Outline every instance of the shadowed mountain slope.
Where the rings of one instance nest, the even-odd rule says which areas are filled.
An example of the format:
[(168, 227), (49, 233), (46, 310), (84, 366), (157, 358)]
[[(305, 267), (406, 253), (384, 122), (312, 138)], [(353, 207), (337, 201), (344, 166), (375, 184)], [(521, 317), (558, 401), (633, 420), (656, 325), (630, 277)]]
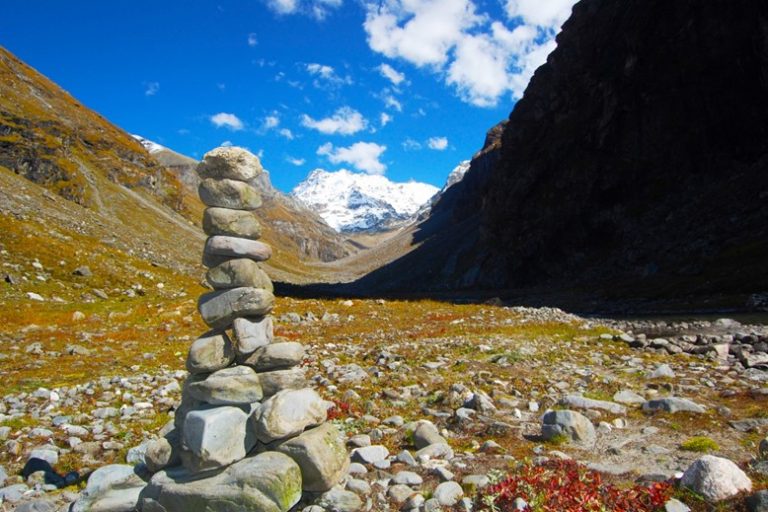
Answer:
[(738, 303), (749, 293), (768, 290), (768, 114), (768, 4), (743, 0), (714, 2), (647, 0), (581, 0), (558, 37), (558, 47), (537, 72), (511, 114), (493, 158), (474, 161), (463, 182), (451, 189), (416, 230), (417, 249), (357, 282), (352, 290), (406, 293), (448, 290), (511, 290), (545, 288), (550, 292), (600, 294), (604, 297), (699, 300), (705, 296), (722, 293)]

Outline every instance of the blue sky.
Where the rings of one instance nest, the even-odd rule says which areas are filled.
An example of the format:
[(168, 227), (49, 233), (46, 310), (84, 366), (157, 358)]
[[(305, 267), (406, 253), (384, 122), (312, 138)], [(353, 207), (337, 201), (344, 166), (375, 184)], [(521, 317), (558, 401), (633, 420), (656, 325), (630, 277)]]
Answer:
[(441, 187), (450, 170), (481, 147), (486, 130), (508, 115), (531, 75), (554, 46), (554, 34), (567, 17), (574, 0), (390, 0), (375, 2), (356, 0), (314, 0), (134, 1), (126, 2), (27, 0), (4, 4), (0, 24), (0, 44), (126, 131), (139, 134), (195, 158), (222, 144), (241, 145), (260, 155), (277, 188), (288, 192), (314, 168), (383, 174), (395, 181), (419, 180)]

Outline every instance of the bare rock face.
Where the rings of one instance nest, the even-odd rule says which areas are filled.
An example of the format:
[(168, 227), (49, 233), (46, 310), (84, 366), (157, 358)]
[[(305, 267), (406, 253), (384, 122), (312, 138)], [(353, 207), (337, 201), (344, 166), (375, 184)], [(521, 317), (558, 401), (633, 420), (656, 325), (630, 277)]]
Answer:
[(714, 292), (733, 293), (734, 305), (743, 306), (744, 297), (768, 289), (768, 267), (756, 263), (768, 260), (768, 226), (764, 204), (768, 183), (768, 83), (766, 79), (768, 35), (764, 27), (768, 3), (743, 1), (730, 4), (725, 17), (719, 5), (691, 0), (630, 0), (620, 3), (579, 1), (557, 39), (558, 46), (531, 79), (522, 99), (517, 102), (501, 135), (497, 160), (484, 174), (474, 163), (462, 182), (452, 186), (418, 231), (427, 241), (389, 268), (367, 278), (359, 287), (369, 293), (371, 288), (409, 290), (544, 288), (565, 295), (582, 284), (590, 290), (610, 290), (612, 301), (622, 292), (625, 297), (682, 299), (691, 308), (691, 296), (707, 299)]

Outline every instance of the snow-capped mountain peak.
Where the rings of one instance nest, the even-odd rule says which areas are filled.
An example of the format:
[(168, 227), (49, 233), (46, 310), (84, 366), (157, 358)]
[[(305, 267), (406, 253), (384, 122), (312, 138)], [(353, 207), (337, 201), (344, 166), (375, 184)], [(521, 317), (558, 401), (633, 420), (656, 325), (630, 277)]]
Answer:
[(444, 192), (453, 185), (461, 181), (468, 170), (469, 170), (471, 162), (470, 160), (464, 160), (457, 165), (451, 172), (448, 177), (445, 184), (441, 190), (441, 192)]
[(291, 195), (319, 214), (331, 227), (341, 232), (376, 231), (389, 229), (401, 222), (407, 220), (439, 190), (435, 186), (417, 182), (395, 183), (383, 176), (362, 174), (343, 169), (333, 172), (315, 168), (305, 180), (294, 188)]
[(131, 136), (142, 144), (142, 145), (151, 155), (168, 149), (166, 147), (145, 138), (139, 135), (133, 134)]

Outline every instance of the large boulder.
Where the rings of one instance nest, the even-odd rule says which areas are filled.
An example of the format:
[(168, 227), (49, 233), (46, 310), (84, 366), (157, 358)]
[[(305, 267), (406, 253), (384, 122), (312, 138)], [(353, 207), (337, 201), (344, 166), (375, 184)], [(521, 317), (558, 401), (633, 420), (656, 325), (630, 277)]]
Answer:
[(264, 172), (262, 165), (258, 157), (243, 148), (230, 146), (230, 147), (223, 146), (214, 149), (208, 152), (203, 156), (203, 160), (197, 165), (197, 173), (201, 178), (228, 179), (248, 182), (256, 178)]
[(245, 407), (222, 406), (207, 409), (190, 411), (185, 418), (183, 430), (181, 459), (185, 467), (192, 472), (199, 472), (211, 469), (221, 468), (244, 458), (249, 451), (255, 446), (256, 440), (250, 419), (253, 407), (249, 406)]
[(72, 504), (71, 512), (130, 512), (135, 511), (141, 491), (145, 488), (147, 475), (142, 474), (139, 469), (126, 465), (108, 465), (98, 469), (91, 474), (85, 489), (76, 502)]
[(212, 179), (203, 179), (198, 187), (198, 193), (203, 204), (210, 207), (218, 207), (239, 210), (254, 210), (260, 207), (262, 203), (261, 196), (257, 189), (248, 183), (227, 179), (218, 180)]
[(279, 445), (275, 450), (290, 456), (301, 468), (304, 491), (323, 492), (328, 490), (339, 482), (346, 473), (349, 466), (349, 459), (344, 442), (337, 428), (330, 423), (325, 423)]
[(238, 462), (219, 472), (206, 477), (192, 473), (181, 467), (167, 469), (154, 475), (149, 484), (141, 495), (140, 508), (141, 512), (286, 512), (300, 500), (302, 483), (300, 468), (291, 458), (283, 454), (274, 452), (266, 452)]
[(230, 340), (226, 333), (216, 333), (210, 332), (197, 339), (191, 346), (188, 355), (186, 363), (187, 370), (193, 374), (213, 372), (228, 366), (235, 360), (235, 354)]
[(309, 388), (295, 390), (285, 390), (279, 392), (264, 402), (258, 414), (254, 415), (257, 439), (265, 444), (277, 440), (295, 436), (301, 433), (306, 428), (318, 425), (324, 422), (327, 417), (327, 410), (325, 401), (313, 390)]
[(228, 328), (237, 317), (245, 317), (264, 316), (271, 312), (275, 299), (273, 294), (267, 290), (249, 287), (242, 287), (232, 289), (213, 292), (202, 295), (198, 303), (198, 309), (204, 321), (212, 328)]
[(205, 233), (210, 236), (217, 235), (233, 236), (250, 239), (259, 239), (261, 236), (261, 226), (257, 218), (253, 212), (241, 210), (234, 210), (227, 208), (210, 207), (205, 210), (203, 218), (203, 228)]
[(593, 445), (596, 439), (596, 433), (594, 427), (588, 418), (578, 412), (567, 410), (548, 411), (542, 418), (542, 436), (545, 441), (550, 440), (563, 435), (575, 442), (587, 446)]
[(690, 489), (711, 501), (720, 501), (731, 497), (743, 491), (751, 491), (752, 483), (748, 476), (734, 463), (727, 459), (710, 455), (706, 455), (693, 462), (684, 473), (680, 481), (681, 485)]
[(249, 366), (236, 366), (216, 371), (204, 378), (194, 376), (188, 380), (186, 385), (188, 393), (192, 398), (209, 404), (220, 405), (229, 405), (250, 404), (260, 401), (263, 397), (262, 389), (258, 375)]

